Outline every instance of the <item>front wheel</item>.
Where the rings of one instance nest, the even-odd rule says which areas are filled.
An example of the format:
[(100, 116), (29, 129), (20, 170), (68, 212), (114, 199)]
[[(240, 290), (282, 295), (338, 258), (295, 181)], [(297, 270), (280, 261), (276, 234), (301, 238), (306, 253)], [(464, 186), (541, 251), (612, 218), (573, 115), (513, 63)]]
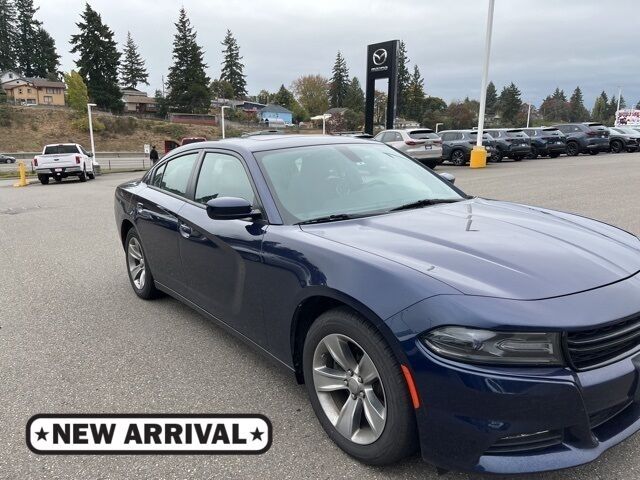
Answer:
[(159, 296), (159, 292), (155, 286), (154, 280), (149, 268), (141, 241), (136, 231), (132, 227), (128, 233), (125, 242), (125, 246), (127, 269), (130, 281), (135, 293), (141, 298), (148, 300)]
[(311, 326), (305, 340), (303, 354), (303, 367), (306, 386), (312, 406), (321, 424), (330, 438), (343, 450), (361, 462), (374, 465), (391, 464), (413, 453), (418, 445), (414, 412), (408, 388), (400, 366), (388, 344), (376, 329), (359, 315), (347, 308), (337, 308), (324, 313)]
[(492, 159), (496, 162), (502, 162), (504, 155), (502, 151), (498, 148), (497, 147), (492, 155)]
[(568, 142), (566, 152), (567, 156), (577, 156), (579, 153), (579, 145), (575, 142)]
[(92, 170), (92, 172), (87, 172), (87, 175), (90, 180), (96, 179), (95, 178), (95, 174)]
[(612, 153), (619, 153), (623, 151), (624, 149), (624, 145), (622, 141), (618, 140), (613, 140), (615, 141), (611, 141), (610, 146)]

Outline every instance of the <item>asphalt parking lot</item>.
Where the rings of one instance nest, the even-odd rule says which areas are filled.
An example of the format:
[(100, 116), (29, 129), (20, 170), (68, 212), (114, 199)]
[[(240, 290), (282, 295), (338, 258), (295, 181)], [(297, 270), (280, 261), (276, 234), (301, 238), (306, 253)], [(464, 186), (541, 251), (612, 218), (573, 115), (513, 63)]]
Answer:
[[(129, 285), (122, 250), (113, 220), (113, 193), (115, 185), (142, 174), (107, 174), (85, 184), (69, 178), (62, 183), (13, 188), (6, 182), (0, 185), (0, 448), (0, 478), (112, 479), (157, 478), (201, 479), (206, 478), (329, 478), (465, 479), (479, 477), (453, 473), (439, 478), (435, 468), (414, 457), (392, 467), (374, 468), (361, 465), (342, 453), (324, 434), (311, 409), (304, 388), (296, 384), (292, 374), (270, 363), (187, 307), (168, 297), (148, 303), (137, 298)], [(272, 449), (262, 456), (39, 456), (30, 452), (25, 443), (25, 423), (35, 413), (263, 413), (271, 419), (275, 429)], [(443, 165), (437, 170), (450, 172), (457, 176), (456, 184), (470, 194), (549, 207), (590, 216), (640, 235), (640, 153), (588, 156), (491, 164), (481, 171)], [(596, 462), (576, 469), (531, 476), (537, 479), (640, 478), (640, 435), (608, 451)]]

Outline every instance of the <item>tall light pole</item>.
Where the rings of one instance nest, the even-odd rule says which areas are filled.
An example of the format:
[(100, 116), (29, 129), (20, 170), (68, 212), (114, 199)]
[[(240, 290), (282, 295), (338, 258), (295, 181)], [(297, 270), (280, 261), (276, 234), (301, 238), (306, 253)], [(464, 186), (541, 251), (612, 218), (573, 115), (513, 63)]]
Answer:
[(528, 108), (527, 119), (526, 128), (529, 128), (530, 122), (531, 107), (532, 108), (531, 102), (528, 103)]
[(439, 126), (443, 125), (443, 123), (442, 122), (437, 122), (439, 123), (436, 123), (435, 127), (435, 131), (437, 134), (439, 130)]
[(95, 159), (95, 150), (94, 137), (92, 125), (92, 112), (91, 108), (97, 106), (96, 104), (92, 103), (88, 103), (87, 106), (89, 127), (90, 137), (91, 150), (93, 157), (92, 164)]
[(617, 111), (619, 111), (620, 110), (621, 94), (622, 89), (620, 85), (619, 88), (617, 102)]
[(476, 145), (471, 152), (470, 165), (471, 168), (481, 168), (486, 167), (486, 160), (487, 156), (486, 151), (482, 145), (483, 137), (484, 122), (486, 103), (486, 93), (488, 81), (488, 73), (492, 32), (494, 7), (495, 0), (489, 0), (486, 29), (483, 71), (481, 85), (479, 113), (477, 138)]
[(221, 122), (222, 134), (222, 138), (225, 139), (225, 123), (224, 110), (230, 108), (230, 106), (221, 106)]

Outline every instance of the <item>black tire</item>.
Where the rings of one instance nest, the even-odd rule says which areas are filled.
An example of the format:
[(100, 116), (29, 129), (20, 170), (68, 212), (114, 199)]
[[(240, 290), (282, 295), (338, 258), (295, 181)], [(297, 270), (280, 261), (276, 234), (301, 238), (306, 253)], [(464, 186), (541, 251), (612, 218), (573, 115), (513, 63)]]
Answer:
[(466, 164), (466, 156), (463, 150), (460, 149), (456, 149), (451, 152), (451, 161), (454, 165), (459, 166), (465, 166)]
[(554, 153), (550, 153), (549, 156), (551, 158), (558, 158), (560, 155), (560, 153), (556, 152), (552, 152)]
[(46, 175), (38, 175), (38, 178), (41, 183), (41, 184), (46, 185), (49, 183), (49, 177)]
[(90, 180), (96, 179), (95, 178), (95, 173), (93, 172), (87, 172), (87, 175)]
[(536, 146), (531, 146), (531, 153), (527, 155), (527, 158), (532, 159), (537, 159), (539, 155), (539, 152)]
[(591, 149), (593, 150), (589, 150), (589, 154), (591, 155), (595, 155), (599, 154), (599, 150), (595, 150)]
[[(142, 243), (135, 229), (131, 228), (128, 232), (126, 237), (124, 246), (125, 248), (125, 259), (128, 276), (132, 287), (137, 296), (143, 299), (148, 300), (160, 297), (163, 294), (156, 288), (153, 277), (148, 264)], [(128, 262), (128, 254), (127, 252), (132, 238), (135, 238), (140, 246), (145, 263), (146, 275), (144, 284), (141, 289), (137, 287), (132, 277)]]
[(501, 148), (496, 148), (493, 153), (492, 156), (492, 160), (499, 163), (503, 161), (504, 155), (504, 153), (499, 149)]
[(580, 149), (578, 143), (573, 141), (569, 141), (571, 142), (567, 142), (567, 146), (566, 155), (569, 156), (575, 156), (579, 155), (580, 151)]
[(624, 148), (624, 144), (622, 141), (618, 140), (612, 140), (610, 143), (610, 148), (612, 153), (619, 153), (623, 152)]
[[(372, 465), (385, 465), (394, 463), (415, 452), (418, 444), (415, 414), (407, 385), (400, 366), (391, 349), (378, 331), (358, 314), (345, 307), (340, 307), (323, 313), (311, 326), (305, 340), (303, 354), (303, 367), (305, 382), (312, 406), (322, 426), (330, 438), (344, 451), (361, 462)], [(365, 445), (356, 443), (341, 434), (333, 425), (325, 413), (315, 390), (313, 372), (313, 359), (316, 347), (327, 336), (332, 334), (345, 335), (356, 342), (370, 357), (384, 386), (384, 396), (386, 407), (386, 421), (383, 431), (374, 442)]]
[(78, 175), (78, 178), (80, 182), (86, 182), (87, 180), (86, 166), (85, 168), (84, 166), (82, 173)]
[(521, 155), (517, 155), (513, 157), (513, 161), (519, 162), (522, 161), (523, 157)]

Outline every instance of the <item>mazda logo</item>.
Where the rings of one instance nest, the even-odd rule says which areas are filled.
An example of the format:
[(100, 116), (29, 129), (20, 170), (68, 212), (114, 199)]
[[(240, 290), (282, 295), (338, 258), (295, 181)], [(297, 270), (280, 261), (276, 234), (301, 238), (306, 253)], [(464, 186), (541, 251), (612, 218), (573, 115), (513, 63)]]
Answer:
[(373, 54), (373, 63), (376, 65), (381, 65), (386, 62), (387, 56), (387, 52), (386, 50), (381, 48), (381, 49), (376, 50)]

